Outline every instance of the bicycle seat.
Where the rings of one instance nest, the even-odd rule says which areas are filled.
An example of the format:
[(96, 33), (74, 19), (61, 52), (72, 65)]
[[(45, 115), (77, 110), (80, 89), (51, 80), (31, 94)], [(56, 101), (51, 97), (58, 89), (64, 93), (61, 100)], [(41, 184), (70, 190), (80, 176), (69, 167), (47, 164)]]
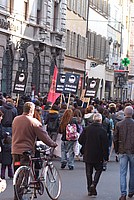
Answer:
[(29, 150), (22, 153), (24, 154), (22, 155), (27, 156), (32, 155), (32, 150)]

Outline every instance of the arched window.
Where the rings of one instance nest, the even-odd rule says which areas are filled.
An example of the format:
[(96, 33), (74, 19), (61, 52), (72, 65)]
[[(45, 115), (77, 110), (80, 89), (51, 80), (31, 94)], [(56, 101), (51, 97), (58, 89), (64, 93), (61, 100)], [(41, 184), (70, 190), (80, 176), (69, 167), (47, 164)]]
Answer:
[(13, 54), (12, 50), (11, 45), (7, 43), (7, 45), (3, 55), (2, 64), (2, 83), (1, 81), (2, 88), (2, 92), (4, 92), (10, 95), (12, 91), (12, 79), (13, 63)]
[(40, 91), (40, 77), (41, 65), (39, 53), (37, 53), (34, 57), (33, 63), (32, 66), (33, 67), (32, 70), (32, 86), (34, 89), (35, 90), (35, 94), (38, 94)]

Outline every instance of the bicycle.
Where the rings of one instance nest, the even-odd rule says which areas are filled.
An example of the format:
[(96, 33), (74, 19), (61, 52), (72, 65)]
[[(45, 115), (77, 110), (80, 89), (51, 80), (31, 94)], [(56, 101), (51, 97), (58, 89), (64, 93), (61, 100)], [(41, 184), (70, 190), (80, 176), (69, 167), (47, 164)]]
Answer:
[[(53, 164), (49, 157), (48, 150), (50, 153), (50, 148), (45, 149), (40, 146), (38, 149), (41, 154), (40, 158), (32, 157), (31, 151), (24, 152), (23, 154), (29, 157), (29, 166), (20, 166), (16, 171), (14, 175), (13, 183), (16, 196), (17, 196), (18, 200), (23, 200), (27, 199), (28, 200), (32, 200), (37, 197), (37, 191), (39, 195), (43, 195), (44, 191), (44, 186), (45, 186), (47, 194), (52, 200), (56, 200), (59, 198), (61, 191), (61, 180), (59, 172)], [(37, 161), (41, 163), (41, 167), (40, 172), (38, 177), (37, 177), (35, 169), (35, 162)]]

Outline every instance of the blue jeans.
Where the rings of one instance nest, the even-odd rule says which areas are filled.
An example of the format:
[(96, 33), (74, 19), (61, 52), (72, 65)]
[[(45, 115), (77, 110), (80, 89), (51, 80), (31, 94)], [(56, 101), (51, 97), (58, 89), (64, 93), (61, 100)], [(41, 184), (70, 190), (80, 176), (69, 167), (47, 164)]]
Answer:
[[(61, 144), (61, 163), (67, 164), (68, 162), (68, 166), (73, 166), (74, 168), (74, 155), (75, 157), (74, 150), (74, 145), (75, 141), (62, 141)], [(68, 153), (68, 157), (67, 155)]]
[(127, 195), (127, 178), (128, 164), (129, 166), (129, 186), (128, 193), (133, 193), (134, 191), (134, 154), (121, 154), (119, 155), (120, 163), (120, 185), (121, 195)]

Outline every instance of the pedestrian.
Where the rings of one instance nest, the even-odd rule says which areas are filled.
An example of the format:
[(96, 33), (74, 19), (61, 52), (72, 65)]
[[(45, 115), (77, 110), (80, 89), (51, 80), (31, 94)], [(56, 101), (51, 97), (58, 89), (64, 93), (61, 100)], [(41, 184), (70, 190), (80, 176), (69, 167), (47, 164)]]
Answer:
[(73, 119), (73, 113), (72, 109), (66, 109), (66, 111), (65, 111), (61, 120), (61, 122), (59, 128), (59, 133), (62, 134), (61, 141), (62, 139), (61, 144), (61, 169), (63, 169), (68, 165), (69, 170), (73, 170), (74, 168), (74, 158), (75, 154), (74, 151), (74, 147), (76, 140), (67, 140), (66, 133), (66, 131), (68, 124), (73, 125), (75, 124), (77, 126), (77, 130), (78, 128), (79, 130), (78, 125), (75, 119)]
[(127, 192), (127, 177), (128, 165), (129, 167), (129, 175), (130, 173), (129, 180), (128, 193), (128, 197), (132, 198), (134, 194), (134, 120), (132, 119), (133, 113), (133, 108), (130, 106), (126, 106), (124, 110), (124, 112), (125, 118), (121, 121), (116, 123), (115, 129), (114, 132), (114, 145), (115, 151), (118, 155), (119, 153), (120, 172), (120, 184), (121, 198), (120, 196), (119, 200), (126, 200)]
[(3, 134), (2, 145), (2, 155), (1, 170), (1, 178), (4, 179), (5, 179), (6, 168), (8, 168), (8, 176), (9, 178), (13, 178), (12, 162), (11, 147), (11, 143), (12, 139), (10, 133), (6, 132)]
[[(96, 188), (99, 181), (99, 179), (103, 170), (103, 161), (108, 161), (108, 144), (107, 133), (105, 129), (103, 128), (102, 123), (102, 115), (99, 113), (95, 113), (93, 117), (93, 123), (85, 128), (83, 132), (80, 136), (78, 141), (83, 147), (83, 161), (85, 162), (86, 176), (87, 180), (87, 184), (88, 196), (97, 196), (97, 192)], [(94, 179), (93, 176), (93, 172), (94, 168), (95, 170)]]
[[(80, 110), (79, 109), (75, 109), (73, 115), (75, 116), (73, 118), (75, 119), (77, 123), (79, 128), (78, 137), (79, 138), (80, 135), (83, 131), (83, 126), (84, 122), (83, 124), (82, 114)], [(75, 143), (74, 150), (75, 155), (77, 160), (79, 161), (80, 159), (80, 152), (81, 146), (78, 141), (78, 139), (77, 139)]]
[(18, 115), (17, 110), (14, 105), (13, 102), (12, 97), (11, 99), (10, 97), (6, 99), (6, 101), (2, 106), (1, 108), (0, 106), (0, 110), (1, 110), (3, 114), (2, 125), (3, 131), (11, 133), (9, 134), (12, 135), (12, 123), (14, 118)]
[[(56, 142), (58, 134), (59, 124), (60, 124), (59, 111), (59, 107), (55, 104), (53, 104), (53, 105), (49, 111), (48, 115), (47, 116), (46, 122), (47, 128), (48, 133), (52, 140)], [(51, 152), (50, 156), (53, 157), (54, 147), (52, 150), (51, 148)]]
[(2, 139), (3, 139), (2, 126), (1, 121), (3, 117), (3, 114), (1, 110), (0, 111), (0, 164), (2, 161)]
[[(109, 147), (110, 147), (111, 133), (111, 128), (110, 121), (108, 117), (108, 115), (109, 111), (103, 107), (101, 106), (98, 107), (98, 111), (102, 116), (102, 125), (105, 130), (106, 130), (107, 134), (108, 141), (109, 143)], [(106, 171), (107, 167), (107, 162), (104, 161), (103, 166), (103, 171)], [(110, 154), (110, 151), (109, 152)]]
[[(12, 130), (12, 153), (14, 168), (14, 172), (19, 166), (24, 165), (29, 165), (29, 159), (25, 156), (22, 153), (29, 150), (32, 151), (34, 155), (35, 148), (35, 144), (37, 137), (43, 142), (47, 145), (51, 147), (56, 147), (57, 145), (57, 143), (52, 140), (47, 133), (43, 130), (42, 125), (36, 118), (33, 118), (35, 107), (34, 103), (30, 102), (26, 102), (24, 105), (23, 110), (23, 114), (19, 116), (15, 117), (14, 121), (13, 119)], [(17, 200), (16, 194), (14, 197), (14, 200)]]
[(84, 118), (85, 126), (86, 126), (90, 125), (93, 121), (94, 109), (93, 105), (89, 105), (85, 110)]

